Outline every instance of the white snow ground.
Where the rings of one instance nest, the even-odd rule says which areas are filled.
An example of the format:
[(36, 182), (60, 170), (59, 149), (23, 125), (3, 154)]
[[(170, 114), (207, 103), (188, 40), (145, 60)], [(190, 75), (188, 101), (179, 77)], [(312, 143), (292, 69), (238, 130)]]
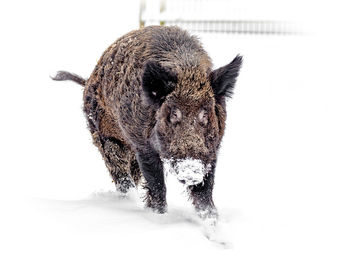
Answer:
[(85, 76), (89, 75), (103, 50), (117, 37), (137, 27), (137, 2), (114, 6), (106, 0), (98, 4), (66, 1), (55, 2), (33, 1), (3, 6), (0, 17), (5, 37), (1, 47), (2, 96), (1, 151), (0, 203), (2, 214), (0, 218), (0, 258), (1, 262), (223, 262), (349, 262), (350, 232), (349, 191), (350, 161), (349, 84), (348, 75), (349, 39), (341, 27), (345, 9), (335, 4), (321, 9), (331, 15), (337, 32), (329, 30), (331, 24), (319, 22), (319, 34), (304, 36), (254, 36), (200, 35), (217, 68), (229, 62), (238, 52), (244, 56), (244, 64), (234, 97), (228, 104), (227, 129), (218, 161), (214, 197), (220, 216), (219, 228), (211, 241), (206, 238), (209, 230), (197, 219), (175, 179), (168, 178), (168, 192), (169, 214), (157, 215), (143, 209), (136, 192), (128, 199), (120, 199), (113, 191), (113, 186), (98, 152), (92, 144), (81, 109), (83, 91), (73, 83), (54, 83), (47, 77), (62, 68)]

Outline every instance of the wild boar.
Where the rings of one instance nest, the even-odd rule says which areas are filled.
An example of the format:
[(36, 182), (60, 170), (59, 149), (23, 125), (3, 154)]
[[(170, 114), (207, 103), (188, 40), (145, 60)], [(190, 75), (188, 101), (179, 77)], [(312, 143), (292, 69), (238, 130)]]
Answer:
[(118, 191), (125, 193), (140, 182), (141, 175), (144, 179), (144, 186), (146, 190), (145, 206), (163, 214), (167, 210), (165, 178), (166, 173), (173, 174), (187, 187), (190, 198), (196, 210), (201, 217), (217, 217), (217, 211), (214, 205), (212, 196), (216, 163), (219, 147), (224, 133), (226, 116), (225, 100), (232, 95), (242, 62), (242, 57), (238, 55), (226, 66), (213, 70), (211, 60), (196, 37), (177, 27), (149, 26), (129, 33), (116, 40), (103, 54), (89, 79), (85, 80), (77, 75), (64, 71), (59, 71), (53, 80), (72, 80), (85, 87), (84, 94), (84, 110), (93, 139), (94, 144), (98, 147)]

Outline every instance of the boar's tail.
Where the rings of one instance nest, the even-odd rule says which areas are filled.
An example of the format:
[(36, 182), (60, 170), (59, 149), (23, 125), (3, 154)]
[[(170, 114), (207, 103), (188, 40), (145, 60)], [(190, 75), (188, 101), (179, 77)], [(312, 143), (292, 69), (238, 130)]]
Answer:
[(58, 71), (54, 77), (51, 77), (53, 80), (60, 81), (70, 80), (75, 82), (82, 86), (85, 86), (86, 82), (86, 80), (79, 76), (75, 74), (67, 72), (68, 71)]

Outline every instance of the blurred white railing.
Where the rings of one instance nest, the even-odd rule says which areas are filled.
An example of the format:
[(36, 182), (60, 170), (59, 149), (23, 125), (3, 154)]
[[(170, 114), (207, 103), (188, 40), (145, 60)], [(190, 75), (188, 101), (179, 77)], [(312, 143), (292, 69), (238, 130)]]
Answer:
[(293, 16), (283, 11), (277, 12), (266, 7), (256, 6), (249, 7), (244, 0), (233, 1), (227, 0), (140, 0), (140, 27), (151, 25), (177, 25), (190, 31), (205, 32), (259, 34), (298, 34), (302, 32), (295, 23), (287, 22), (286, 19), (291, 19)]

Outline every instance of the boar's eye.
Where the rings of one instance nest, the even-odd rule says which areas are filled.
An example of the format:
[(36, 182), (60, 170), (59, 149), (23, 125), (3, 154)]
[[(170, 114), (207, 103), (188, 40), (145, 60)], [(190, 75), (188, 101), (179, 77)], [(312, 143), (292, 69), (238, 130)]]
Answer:
[(206, 110), (204, 109), (203, 109), (199, 112), (198, 117), (199, 123), (203, 125), (207, 125), (208, 121), (208, 114)]
[(179, 123), (180, 122), (182, 118), (182, 115), (181, 111), (177, 108), (173, 108), (171, 111), (169, 118), (170, 122), (173, 124)]

